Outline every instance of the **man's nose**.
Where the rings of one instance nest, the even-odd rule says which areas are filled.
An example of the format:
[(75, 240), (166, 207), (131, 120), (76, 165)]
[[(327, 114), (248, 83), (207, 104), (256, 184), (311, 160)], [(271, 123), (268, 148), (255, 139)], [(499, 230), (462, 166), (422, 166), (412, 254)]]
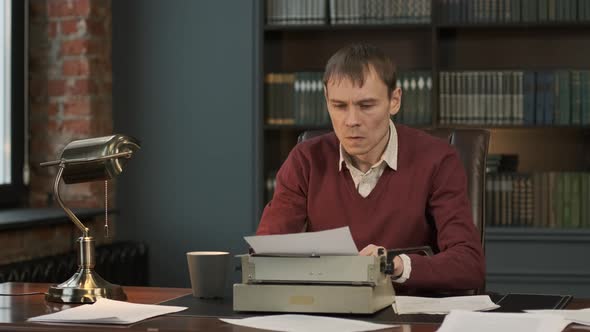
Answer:
[(345, 120), (345, 125), (351, 127), (357, 126), (360, 124), (359, 117), (359, 111), (355, 108), (357, 107), (351, 106), (353, 107), (350, 107), (347, 113)]

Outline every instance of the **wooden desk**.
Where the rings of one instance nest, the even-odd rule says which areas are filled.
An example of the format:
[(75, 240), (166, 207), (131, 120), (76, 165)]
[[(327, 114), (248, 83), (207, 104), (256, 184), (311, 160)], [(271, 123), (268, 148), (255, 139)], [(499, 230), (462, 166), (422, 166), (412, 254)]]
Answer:
[[(254, 329), (231, 325), (214, 318), (178, 316), (162, 316), (140, 322), (129, 326), (101, 325), (55, 324), (26, 323), (27, 318), (57, 311), (71, 307), (71, 305), (63, 305), (46, 302), (43, 295), (31, 295), (29, 296), (0, 296), (0, 331), (106, 331), (146, 331), (150, 332), (171, 331), (225, 331), (240, 332), (257, 331)], [(154, 304), (173, 299), (191, 293), (190, 289), (178, 288), (130, 287), (124, 287), (130, 302), (149, 304)], [(0, 287), (0, 294), (13, 293), (46, 292), (50, 284), (22, 283), (2, 283)], [(413, 324), (380, 331), (411, 332), (435, 332), (439, 324)], [(576, 309), (590, 307), (590, 300), (574, 300), (567, 308)], [(569, 327), (566, 331), (576, 331), (576, 329)]]

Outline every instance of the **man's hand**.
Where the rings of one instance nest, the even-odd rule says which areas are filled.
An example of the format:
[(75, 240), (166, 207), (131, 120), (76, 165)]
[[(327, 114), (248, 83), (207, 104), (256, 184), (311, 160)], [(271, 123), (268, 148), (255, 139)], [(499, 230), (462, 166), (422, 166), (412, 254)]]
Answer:
[[(370, 243), (369, 245), (362, 249), (359, 253), (359, 255), (364, 256), (379, 256), (379, 249), (382, 248), (384, 255), (387, 255), (387, 251), (384, 247), (375, 245)], [(398, 278), (402, 275), (404, 268), (402, 259), (398, 255), (393, 258), (394, 269), (392, 277), (394, 279)]]
[(360, 256), (379, 256), (379, 252), (378, 254), (379, 249), (383, 249), (383, 254), (386, 255), (386, 251), (384, 247), (380, 246), (377, 246), (373, 244), (370, 244), (361, 250), (359, 253)]

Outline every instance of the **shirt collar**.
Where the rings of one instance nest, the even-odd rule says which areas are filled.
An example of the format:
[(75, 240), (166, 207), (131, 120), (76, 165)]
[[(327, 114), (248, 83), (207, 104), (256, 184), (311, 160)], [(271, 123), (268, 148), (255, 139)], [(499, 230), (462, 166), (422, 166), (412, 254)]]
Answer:
[[(373, 166), (378, 166), (381, 162), (385, 162), (392, 170), (397, 170), (398, 148), (398, 139), (397, 132), (392, 120), (390, 118), (389, 123), (389, 138), (388, 143), (384, 152), (379, 161)], [(353, 167), (352, 164), (350, 155), (346, 152), (341, 144), (339, 144), (340, 158), (339, 157), (338, 168), (341, 172), (343, 163), (349, 168)]]

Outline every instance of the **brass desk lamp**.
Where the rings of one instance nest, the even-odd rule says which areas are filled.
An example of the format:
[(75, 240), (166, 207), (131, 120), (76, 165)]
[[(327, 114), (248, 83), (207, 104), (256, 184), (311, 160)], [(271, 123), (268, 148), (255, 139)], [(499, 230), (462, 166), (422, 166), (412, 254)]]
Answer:
[[(54, 166), (59, 167), (54, 184), (53, 189), (56, 200), (71, 220), (82, 232), (82, 236), (77, 240), (78, 246), (78, 270), (72, 277), (63, 283), (56, 286), (51, 286), (46, 296), (47, 300), (52, 302), (73, 303), (93, 303), (99, 298), (105, 298), (119, 300), (126, 300), (127, 298), (121, 286), (112, 284), (101, 278), (94, 270), (95, 262), (95, 245), (94, 238), (89, 235), (89, 230), (61, 200), (59, 192), (59, 186), (62, 176), (66, 184), (104, 180), (106, 189), (106, 181), (120, 174), (127, 162), (140, 147), (138, 141), (132, 137), (121, 135), (107, 136), (73, 141), (66, 145), (62, 152), (59, 160), (41, 163), (41, 167)], [(108, 232), (108, 222), (104, 225)]]

